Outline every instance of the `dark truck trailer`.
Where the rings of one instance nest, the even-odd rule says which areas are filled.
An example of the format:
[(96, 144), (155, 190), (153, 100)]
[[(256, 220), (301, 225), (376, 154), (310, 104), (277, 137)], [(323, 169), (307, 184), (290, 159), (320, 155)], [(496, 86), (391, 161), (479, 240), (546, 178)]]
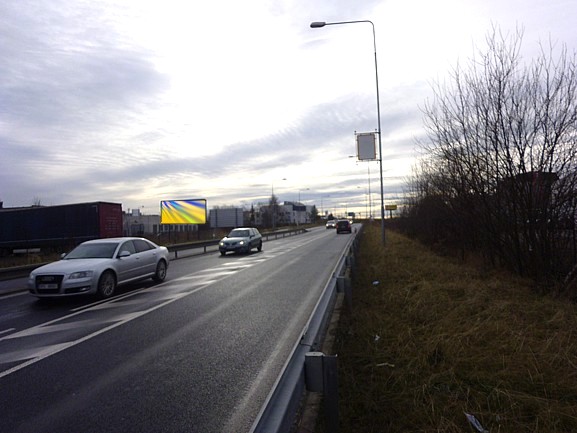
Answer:
[(20, 249), (43, 249), (60, 250), (72, 247), (84, 241), (91, 239), (123, 236), (122, 204), (104, 202), (85, 203), (51, 206), (37, 206), (22, 208), (0, 208), (0, 248), (5, 254)]

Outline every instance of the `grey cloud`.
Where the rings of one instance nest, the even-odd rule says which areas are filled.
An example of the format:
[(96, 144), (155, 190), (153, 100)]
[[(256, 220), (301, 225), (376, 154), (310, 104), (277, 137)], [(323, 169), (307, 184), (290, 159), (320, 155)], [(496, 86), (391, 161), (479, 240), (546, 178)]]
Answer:
[(22, 125), (48, 126), (73, 122), (77, 125), (95, 125), (109, 118), (117, 111), (133, 108), (150, 96), (164, 91), (169, 85), (167, 78), (155, 70), (145, 50), (116, 43), (113, 31), (97, 33), (89, 27), (82, 27), (92, 20), (97, 21), (103, 18), (97, 16), (86, 17), (77, 15), (97, 11), (71, 10), (65, 2), (45, 3), (42, 9), (36, 8), (37, 2), (4, 2), (0, 9), (0, 28), (0, 56), (4, 59), (0, 67), (0, 73), (6, 83), (0, 89), (0, 97), (3, 102), (2, 114), (4, 118)]

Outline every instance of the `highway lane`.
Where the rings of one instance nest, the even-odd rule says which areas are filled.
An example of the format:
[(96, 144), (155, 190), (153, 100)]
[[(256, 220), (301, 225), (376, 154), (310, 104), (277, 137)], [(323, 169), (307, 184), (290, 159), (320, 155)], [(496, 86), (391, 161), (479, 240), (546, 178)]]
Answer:
[[(219, 256), (214, 254), (171, 262), (168, 281), (159, 285), (148, 284), (127, 288), (117, 299), (97, 304), (81, 301), (39, 307), (36, 301), (27, 298), (23, 315), (2, 321), (3, 329), (14, 329), (0, 334), (0, 431), (13, 432), (239, 432), (248, 431), (305, 324), (349, 236), (318, 229), (299, 236), (265, 243), (261, 254)], [(11, 304), (22, 302), (19, 298), (11, 298)], [(29, 318), (42, 315), (44, 322)]]

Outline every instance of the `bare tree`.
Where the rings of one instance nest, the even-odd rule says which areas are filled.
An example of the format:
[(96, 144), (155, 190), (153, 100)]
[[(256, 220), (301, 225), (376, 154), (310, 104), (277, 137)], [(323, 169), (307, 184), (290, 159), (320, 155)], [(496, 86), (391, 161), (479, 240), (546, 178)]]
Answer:
[[(540, 277), (552, 277), (566, 269), (567, 247), (575, 250), (574, 219), (577, 197), (577, 71), (575, 55), (569, 56), (565, 47), (561, 49), (558, 58), (554, 58), (555, 47), (541, 48), (540, 56), (530, 65), (522, 65), (520, 54), (522, 31), (507, 37), (494, 28), (487, 38), (488, 50), (472, 60), (467, 70), (457, 65), (452, 74), (452, 84), (435, 84), (433, 102), (427, 102), (423, 110), (429, 141), (423, 148), (426, 156), (413, 180), (413, 190), (416, 210), (435, 198), (451, 211), (449, 232), (459, 237), (462, 245), (479, 247), (486, 257), (495, 264), (505, 265), (520, 273)], [(566, 236), (569, 228), (573, 236)]]

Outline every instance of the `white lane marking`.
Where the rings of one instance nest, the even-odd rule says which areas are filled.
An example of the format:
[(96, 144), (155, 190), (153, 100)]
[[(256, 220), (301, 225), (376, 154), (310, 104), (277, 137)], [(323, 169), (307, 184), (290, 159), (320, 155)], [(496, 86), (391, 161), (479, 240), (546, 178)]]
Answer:
[[(179, 296), (150, 308), (139, 312), (128, 314), (124, 319), (76, 340), (59, 344), (53, 346), (45, 347), (38, 351), (38, 348), (35, 356), (27, 361), (3, 372), (0, 372), (0, 378), (7, 376), (57, 353), (84, 342), (140, 317), (145, 315), (153, 311), (161, 308), (181, 298), (202, 290), (208, 286), (203, 286), (187, 293), (184, 293)], [(11, 354), (7, 354), (3, 356), (8, 356)]]
[(67, 343), (58, 344), (41, 347), (32, 348), (21, 350), (16, 351), (9, 353), (4, 354), (0, 354), (0, 363), (19, 362), (17, 361), (27, 360), (48, 354), (53, 353), (61, 349)]
[(102, 320), (91, 319), (89, 320), (80, 320), (72, 322), (50, 325), (45, 326), (41, 325), (26, 329), (9, 335), (3, 338), (2, 341), (16, 338), (25, 337), (61, 331), (78, 328), (84, 326), (102, 323)]
[[(21, 359), (30, 359), (26, 362), (0, 373), (0, 378), (6, 376), (46, 358), (115, 328), (191, 294), (201, 291), (220, 279), (261, 262), (274, 258), (279, 254), (287, 252), (314, 241), (314, 238), (303, 242), (298, 242), (291, 247), (267, 250), (263, 255), (243, 258), (237, 261), (227, 264), (236, 268), (222, 271), (222, 265), (200, 271), (203, 275), (186, 276), (160, 284), (150, 288), (144, 288), (110, 299), (100, 301), (74, 309), (72, 314), (59, 318), (20, 332), (20, 336), (41, 334), (50, 330), (56, 330), (59, 326), (61, 331), (69, 327), (81, 325), (83, 321), (78, 321), (70, 324), (52, 325), (61, 321), (67, 320), (85, 312), (139, 303), (138, 300), (126, 300), (147, 291), (156, 290), (170, 283), (171, 294), (158, 299), (165, 301), (150, 308), (139, 312), (124, 315), (101, 321), (99, 323), (116, 322), (106, 327), (73, 341), (42, 347), (38, 347), (3, 354), (1, 359), (11, 359), (15, 356), (26, 357)], [(192, 290), (189, 285), (174, 284), (178, 282), (185, 282), (196, 278), (198, 286)], [(0, 338), (0, 341), (15, 338), (13, 334)], [(174, 293), (174, 291), (179, 289), (183, 291)], [(13, 329), (4, 332), (9, 332)]]
[(16, 328), (11, 328), (4, 330), (0, 331), (0, 335), (2, 334), (9, 333), (16, 330)]

